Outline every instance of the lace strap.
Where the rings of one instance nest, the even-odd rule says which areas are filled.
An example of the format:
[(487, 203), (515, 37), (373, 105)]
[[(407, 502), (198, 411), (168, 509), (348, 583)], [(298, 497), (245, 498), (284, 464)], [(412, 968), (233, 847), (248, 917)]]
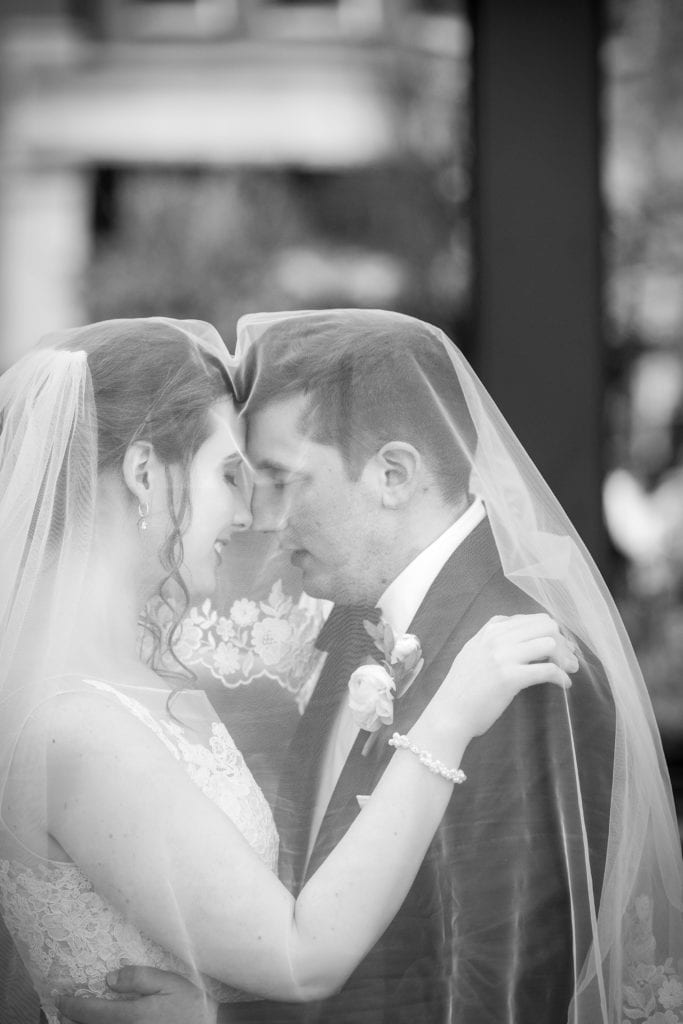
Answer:
[(180, 753), (163, 726), (145, 706), (133, 698), (120, 692), (116, 687), (99, 680), (84, 678), (84, 682), (97, 690), (111, 694), (136, 718), (152, 731), (178, 761), (181, 757)]

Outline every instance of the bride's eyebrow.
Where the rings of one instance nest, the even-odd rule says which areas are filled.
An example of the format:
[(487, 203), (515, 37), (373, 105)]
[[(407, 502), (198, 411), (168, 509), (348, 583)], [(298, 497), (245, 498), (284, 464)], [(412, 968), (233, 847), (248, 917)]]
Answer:
[(238, 450), (230, 455), (224, 457), (220, 463), (221, 471), (236, 470), (246, 461), (243, 456)]

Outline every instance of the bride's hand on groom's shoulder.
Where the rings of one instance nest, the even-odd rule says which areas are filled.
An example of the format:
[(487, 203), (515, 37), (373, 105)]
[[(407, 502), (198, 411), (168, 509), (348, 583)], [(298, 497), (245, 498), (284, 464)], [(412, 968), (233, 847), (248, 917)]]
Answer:
[(217, 1024), (217, 1005), (201, 990), (184, 977), (150, 967), (126, 966), (108, 976), (107, 981), (110, 988), (122, 997), (118, 999), (82, 998), (63, 996), (56, 1000), (63, 1024), (172, 1024)]
[(482, 735), (491, 727), (521, 690), (542, 683), (552, 683), (566, 689), (571, 685), (569, 674), (578, 671), (579, 663), (571, 644), (562, 633), (557, 622), (545, 613), (493, 617), (466, 643), (454, 661), (439, 694), (445, 701), (445, 711), (457, 717), (469, 734), (468, 738)]

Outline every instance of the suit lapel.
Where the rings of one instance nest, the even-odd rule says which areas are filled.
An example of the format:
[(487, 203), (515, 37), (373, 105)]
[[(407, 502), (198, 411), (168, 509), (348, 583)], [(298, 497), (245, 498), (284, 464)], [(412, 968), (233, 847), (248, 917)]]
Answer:
[(392, 752), (386, 742), (395, 729), (405, 731), (411, 727), (443, 680), (443, 674), (433, 677), (429, 671), (432, 664), (457, 629), (465, 613), (492, 575), (501, 568), (489, 521), (484, 519), (456, 550), (443, 567), (418, 610), (409, 628), (421, 641), (424, 663), (419, 675), (401, 700), (396, 702), (394, 724), (381, 730), (373, 739), (369, 754), (365, 757), (362, 752), (370, 734), (361, 730), (342, 770), (321, 825), (308, 867), (307, 875), (312, 874), (359, 811), (356, 796), (370, 793)]
[[(398, 705), (394, 725), (404, 731), (410, 728), (443, 681), (444, 675), (430, 673), (431, 666), (446, 645), (457, 632), (461, 622), (471, 605), (494, 574), (502, 568), (488, 519), (484, 519), (475, 529), (445, 564), (412, 621), (409, 630), (420, 638), (424, 653), (424, 664), (418, 677)], [(452, 656), (460, 650), (460, 643)]]

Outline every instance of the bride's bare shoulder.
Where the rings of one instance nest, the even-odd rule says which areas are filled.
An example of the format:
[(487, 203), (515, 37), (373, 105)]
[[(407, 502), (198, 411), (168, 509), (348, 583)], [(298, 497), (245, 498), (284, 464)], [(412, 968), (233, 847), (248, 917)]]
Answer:
[[(58, 756), (73, 757), (74, 753), (95, 749), (100, 752), (119, 741), (122, 731), (129, 741), (135, 732), (145, 728), (133, 712), (143, 707), (135, 697), (138, 686), (117, 685), (94, 676), (72, 676), (61, 676), (45, 686), (43, 695), (27, 718), (20, 741), (23, 746), (39, 744), (45, 748), (51, 760)], [(158, 702), (162, 703), (166, 696), (166, 690), (160, 686)]]

